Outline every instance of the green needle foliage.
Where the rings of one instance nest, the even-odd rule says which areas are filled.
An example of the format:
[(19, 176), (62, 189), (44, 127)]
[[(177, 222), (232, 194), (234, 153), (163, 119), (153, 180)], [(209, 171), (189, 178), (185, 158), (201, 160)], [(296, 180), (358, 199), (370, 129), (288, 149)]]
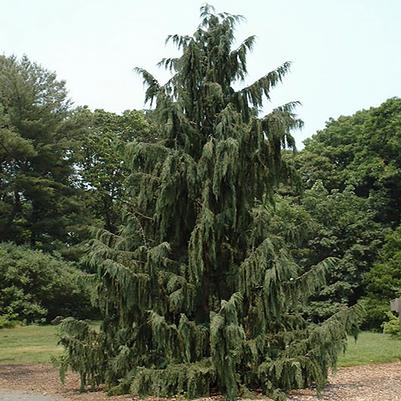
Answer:
[(201, 24), (192, 36), (169, 36), (182, 53), (178, 58), (162, 60), (161, 64), (172, 71), (172, 78), (162, 86), (152, 75), (139, 68), (147, 87), (146, 100), (157, 105), (152, 113), (158, 125), (157, 139), (147, 142), (134, 142), (128, 147), (131, 172), (128, 186), (132, 191), (121, 231), (117, 234), (101, 230), (94, 241), (89, 259), (98, 272), (92, 277), (97, 290), (97, 302), (104, 316), (100, 332), (95, 332), (81, 322), (70, 320), (64, 321), (61, 342), (67, 348), (62, 361), (62, 372), (69, 366), (80, 373), (83, 386), (106, 382), (112, 393), (129, 391), (133, 394), (163, 396), (183, 394), (191, 398), (219, 391), (230, 401), (249, 390), (261, 391), (277, 400), (285, 400), (287, 390), (313, 385), (320, 389), (324, 386), (329, 368), (335, 365), (338, 352), (344, 348), (347, 333), (355, 329), (356, 313), (345, 308), (318, 326), (303, 317), (303, 305), (324, 281), (324, 270), (334, 262), (329, 258), (303, 273), (287, 253), (283, 239), (269, 234), (266, 223), (270, 209), (262, 206), (273, 194), (276, 185), (288, 175), (285, 163), (281, 159), (281, 149), (295, 146), (289, 131), (302, 125), (293, 112), (296, 102), (276, 108), (262, 118), (258, 117), (264, 100), (287, 73), (290, 65), (286, 63), (250, 85), (237, 90), (237, 85), (247, 74), (246, 55), (253, 47), (254, 37), (249, 37), (236, 49), (232, 48), (235, 26), (242, 17), (215, 13), (211, 6), (201, 8)]

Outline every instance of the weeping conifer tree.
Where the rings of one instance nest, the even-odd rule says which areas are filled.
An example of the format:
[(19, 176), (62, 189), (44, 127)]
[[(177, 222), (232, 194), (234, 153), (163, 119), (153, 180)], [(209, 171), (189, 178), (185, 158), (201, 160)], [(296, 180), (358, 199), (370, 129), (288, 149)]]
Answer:
[(86, 323), (68, 319), (63, 323), (61, 341), (66, 349), (62, 361), (62, 371), (69, 367), (80, 373), (82, 386), (106, 383), (112, 393), (129, 392), (133, 394), (165, 396), (183, 394), (191, 398), (221, 391), (230, 401), (250, 390), (262, 391), (276, 400), (284, 400), (287, 390), (314, 385), (320, 390), (326, 382), (328, 368), (335, 366), (338, 352), (343, 349), (347, 334), (355, 328), (355, 311), (345, 309), (318, 326), (304, 318), (302, 306), (324, 281), (324, 270), (333, 262), (328, 259), (302, 273), (285, 249), (285, 240), (269, 233), (268, 224), (270, 209), (266, 206), (276, 186), (288, 173), (280, 154), (283, 147), (295, 147), (290, 131), (302, 125), (294, 113), (296, 102), (276, 108), (264, 117), (258, 117), (263, 101), (288, 72), (289, 62), (239, 90), (234, 89), (247, 75), (246, 57), (254, 43), (253, 35), (233, 50), (234, 30), (241, 17), (224, 13), (216, 14), (211, 6), (201, 8), (201, 24), (192, 36), (171, 36), (167, 39), (177, 45), (182, 56), (162, 60), (160, 64), (173, 72), (171, 79), (163, 86), (146, 70), (138, 69), (147, 85), (146, 100), (156, 105), (152, 115), (160, 127), (152, 142), (130, 144), (128, 155), (132, 171), (128, 186), (133, 191), (119, 235), (101, 230), (94, 241), (89, 259), (97, 271), (93, 278), (103, 318), (100, 332), (92, 331)]

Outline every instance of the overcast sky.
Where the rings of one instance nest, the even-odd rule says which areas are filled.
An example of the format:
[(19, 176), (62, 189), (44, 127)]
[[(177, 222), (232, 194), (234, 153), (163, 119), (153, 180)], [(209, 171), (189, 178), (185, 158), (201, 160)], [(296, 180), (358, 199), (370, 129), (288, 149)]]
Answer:
[[(249, 72), (248, 83), (288, 60), (293, 62), (292, 69), (282, 86), (272, 93), (272, 102), (265, 110), (291, 100), (298, 100), (303, 103), (298, 112), (305, 123), (304, 131), (295, 133), (299, 147), (304, 139), (323, 127), (328, 118), (351, 114), (360, 109), (378, 105), (388, 98), (401, 95), (401, 0), (210, 0), (217, 10), (244, 15), (247, 20), (238, 27), (238, 42), (254, 33), (257, 37), (256, 47), (248, 60)], [(24, 54), (48, 69), (56, 71), (59, 78), (66, 80), (70, 95), (76, 104), (120, 112), (126, 109), (143, 108), (144, 92), (141, 79), (132, 71), (134, 66), (144, 67), (163, 80), (168, 76), (155, 65), (161, 58), (177, 54), (173, 48), (164, 44), (166, 36), (174, 33), (185, 34), (192, 33), (198, 24), (199, 8), (203, 1), (190, 0), (0, 0), (0, 54), (20, 56)]]

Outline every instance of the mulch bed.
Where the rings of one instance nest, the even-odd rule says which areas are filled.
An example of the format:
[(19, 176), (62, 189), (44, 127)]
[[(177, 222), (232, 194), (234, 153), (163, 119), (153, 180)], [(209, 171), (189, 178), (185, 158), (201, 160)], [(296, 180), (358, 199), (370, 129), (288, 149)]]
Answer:
[[(294, 391), (288, 401), (395, 401), (401, 401), (401, 362), (385, 364), (360, 366), (340, 369), (335, 375), (330, 376), (330, 382), (320, 400), (312, 390)], [(78, 401), (126, 401), (134, 399), (130, 396), (109, 397), (102, 391), (79, 393), (79, 381), (76, 374), (67, 374), (65, 386), (60, 383), (57, 370), (49, 365), (2, 365), (0, 369), (0, 389), (18, 390), (35, 393), (62, 396), (65, 400)], [(221, 397), (212, 397), (207, 400), (221, 400)]]

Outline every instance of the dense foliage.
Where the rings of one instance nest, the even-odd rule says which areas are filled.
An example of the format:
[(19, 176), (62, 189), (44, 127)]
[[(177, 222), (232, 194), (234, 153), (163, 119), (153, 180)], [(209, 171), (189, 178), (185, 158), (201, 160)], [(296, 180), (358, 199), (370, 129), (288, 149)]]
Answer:
[(74, 247), (87, 237), (86, 227), (93, 225), (104, 227), (115, 232), (119, 223), (118, 211), (124, 200), (124, 182), (127, 170), (122, 156), (125, 145), (135, 138), (143, 138), (149, 133), (149, 126), (143, 112), (127, 111), (120, 115), (99, 110), (92, 112), (86, 108), (72, 109), (64, 82), (58, 81), (55, 74), (30, 61), (25, 57), (20, 60), (0, 56), (0, 241), (10, 241), (49, 251), (59, 250), (68, 258), (78, 258), (74, 253)]
[[(127, 143), (138, 137), (146, 136), (149, 129), (143, 112), (127, 111), (122, 116), (98, 110), (93, 113), (86, 108), (73, 109), (68, 98), (64, 82), (57, 80), (56, 75), (23, 57), (20, 61), (13, 57), (0, 56), (0, 242), (12, 242), (22, 247), (18, 249), (9, 244), (2, 247), (2, 290), (0, 315), (3, 320), (15, 319), (28, 322), (51, 318), (58, 314), (86, 318), (90, 312), (87, 289), (72, 282), (76, 274), (72, 266), (60, 260), (60, 254), (64, 259), (78, 261), (85, 248), (83, 241), (89, 237), (88, 228), (94, 226), (115, 229), (119, 222), (117, 211), (124, 200), (124, 182), (127, 170), (123, 164), (122, 151)], [(27, 246), (34, 250), (41, 249), (50, 255), (30, 251)]]
[(57, 80), (55, 74), (51, 73), (24, 57), (21, 61), (0, 56), (0, 241), (12, 241), (18, 244), (28, 243), (32, 246), (48, 250), (54, 250), (67, 243), (75, 243), (72, 227), (78, 223), (79, 207), (75, 189), (72, 182), (74, 172), (72, 155), (74, 130), (68, 119), (70, 105), (64, 83)]
[(88, 292), (84, 286), (84, 274), (69, 263), (39, 251), (33, 251), (26, 247), (19, 246), (9, 243), (0, 243), (0, 314), (4, 319), (30, 323), (49, 321), (58, 316), (75, 316), (83, 318), (94, 317), (94, 311), (90, 304)]
[(273, 220), (270, 224), (277, 234), (286, 233), (286, 244), (291, 247), (293, 255), (299, 264), (306, 267), (316, 263), (321, 259), (331, 256), (337, 258), (336, 262), (327, 273), (327, 282), (318, 295), (314, 296), (308, 304), (308, 313), (316, 322), (326, 318), (345, 305), (355, 305), (365, 293), (364, 276), (371, 268), (381, 247), (384, 235), (382, 226), (375, 221), (375, 212), (369, 204), (368, 200), (357, 196), (352, 186), (346, 187), (343, 191), (335, 190), (328, 191), (323, 185), (321, 181), (317, 181), (312, 187), (297, 195), (286, 195), (277, 199)]
[(84, 191), (85, 203), (95, 221), (91, 224), (103, 227), (115, 234), (121, 221), (121, 211), (124, 207), (126, 200), (125, 182), (128, 176), (128, 167), (125, 162), (125, 148), (127, 144), (135, 139), (142, 139), (149, 136), (150, 126), (143, 112), (135, 111), (126, 111), (121, 115), (97, 109), (93, 112), (86, 108), (76, 110), (74, 118), (80, 122), (81, 129), (79, 147), (76, 153), (76, 160), (79, 167), (79, 186)]
[[(322, 257), (328, 254), (341, 258), (335, 270), (330, 273), (329, 286), (323, 290), (318, 299), (328, 301), (324, 303), (313, 303), (312, 307), (321, 315), (326, 310), (331, 310), (339, 303), (352, 304), (362, 298), (366, 309), (365, 327), (381, 329), (381, 324), (386, 318), (390, 296), (394, 296), (395, 292), (387, 289), (395, 284), (379, 265), (375, 265), (387, 231), (398, 226), (400, 219), (401, 145), (401, 99), (391, 98), (378, 107), (360, 111), (354, 115), (329, 121), (325, 129), (320, 131), (305, 142), (305, 149), (298, 154), (295, 161), (305, 187), (312, 188), (299, 197), (291, 196), (292, 202), (308, 204), (312, 219), (317, 220), (320, 228), (311, 235), (319, 234), (312, 243), (306, 243), (313, 257)], [(323, 186), (327, 195), (322, 194), (315, 202), (310, 203), (309, 198), (316, 185)], [(382, 285), (377, 285), (380, 280)]]
[(389, 309), (388, 305), (390, 300), (401, 296), (401, 226), (387, 235), (385, 244), (380, 254), (380, 258), (365, 277), (364, 285), (366, 289), (366, 297), (364, 301), (366, 308), (369, 312), (366, 321), (368, 328), (378, 328), (383, 321)]
[(342, 190), (348, 185), (353, 185), (358, 196), (368, 198), (371, 206), (377, 214), (377, 220), (383, 224), (395, 227), (400, 224), (401, 214), (401, 98), (391, 98), (378, 107), (360, 111), (352, 116), (341, 117), (337, 120), (331, 119), (324, 130), (319, 131), (309, 139), (305, 140), (305, 148), (301, 153), (299, 159), (299, 167), (305, 183), (310, 186), (318, 180), (322, 180), (325, 187), (329, 190), (335, 189)]
[(158, 132), (150, 142), (134, 141), (129, 149), (131, 173), (128, 185), (131, 193), (122, 228), (117, 234), (102, 229), (94, 240), (90, 259), (97, 272), (93, 278), (98, 290), (98, 301), (104, 320), (99, 334), (82, 322), (71, 320), (64, 322), (61, 340), (66, 348), (62, 367), (70, 366), (80, 373), (82, 385), (106, 382), (115, 391), (129, 391), (134, 394), (164, 396), (182, 393), (190, 397), (206, 395), (218, 389), (231, 401), (247, 390), (260, 390), (277, 400), (283, 400), (288, 390), (316, 384), (319, 390), (325, 384), (328, 368), (335, 365), (337, 354), (344, 346), (347, 334), (355, 328), (354, 312), (344, 308), (321, 324), (315, 324), (303, 318), (303, 305), (323, 282), (325, 269), (334, 265), (328, 258), (302, 270), (291, 257), (281, 236), (273, 236), (265, 222), (270, 218), (270, 209), (263, 206), (272, 196), (277, 185), (289, 173), (281, 157), (281, 148), (295, 145), (289, 130), (301, 126), (293, 111), (296, 103), (285, 104), (261, 118), (257, 114), (269, 92), (283, 79), (290, 65), (286, 63), (250, 85), (238, 90), (234, 89), (247, 73), (246, 57), (254, 42), (254, 37), (249, 37), (236, 49), (232, 49), (234, 27), (241, 17), (214, 13), (211, 7), (203, 6), (201, 13), (202, 23), (192, 36), (170, 36), (182, 53), (179, 58), (165, 59), (160, 63), (173, 72), (173, 77), (162, 86), (148, 72), (139, 69), (147, 86), (146, 99), (157, 104), (153, 115)]

